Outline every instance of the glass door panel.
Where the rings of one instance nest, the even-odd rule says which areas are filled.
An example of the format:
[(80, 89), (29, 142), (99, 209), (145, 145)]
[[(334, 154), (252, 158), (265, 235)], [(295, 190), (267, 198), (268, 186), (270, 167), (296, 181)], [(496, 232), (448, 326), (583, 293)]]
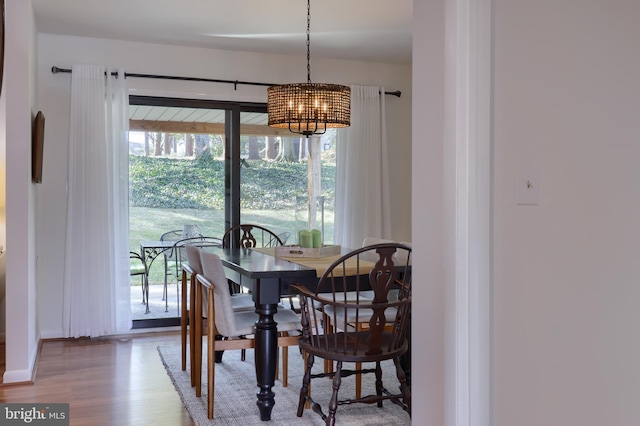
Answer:
[(316, 163), (320, 166), (318, 175), (320, 184), (319, 194), (324, 198), (324, 244), (330, 244), (333, 240), (333, 209), (335, 169), (335, 132), (329, 133), (322, 138), (306, 138), (291, 134), (282, 135), (282, 129), (272, 129), (267, 126), (267, 114), (263, 112), (240, 112), (240, 222), (258, 224), (287, 237), (286, 244), (298, 244), (298, 231), (303, 225), (300, 219), (300, 199), (308, 197), (310, 189), (309, 178), (311, 171), (309, 142), (319, 144), (320, 157)]
[[(205, 236), (221, 237), (225, 229), (225, 109), (165, 105), (131, 104), (130, 106), (129, 173), (130, 178), (129, 195), (129, 221), (130, 251), (139, 252), (141, 241), (158, 241), (166, 233), (174, 231), (177, 239), (187, 231), (194, 231)], [(133, 319), (179, 318), (179, 281), (181, 270), (166, 255), (168, 251), (156, 257), (151, 263), (149, 270), (149, 313), (144, 313), (147, 307), (140, 303), (141, 296), (132, 287), (132, 313)], [(140, 286), (140, 276), (132, 276), (131, 286)]]

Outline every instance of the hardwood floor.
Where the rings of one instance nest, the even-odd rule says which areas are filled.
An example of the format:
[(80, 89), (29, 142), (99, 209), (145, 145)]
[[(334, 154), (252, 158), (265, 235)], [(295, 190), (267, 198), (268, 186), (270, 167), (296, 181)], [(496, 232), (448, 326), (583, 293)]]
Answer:
[(70, 403), (70, 424), (80, 426), (110, 425), (127, 426), (157, 425), (178, 426), (193, 424), (160, 359), (157, 349), (157, 345), (180, 344), (179, 332), (125, 336), (121, 338), (108, 338), (50, 341), (43, 342), (38, 364), (35, 384), (7, 385), (0, 386), (0, 402), (31, 403)]

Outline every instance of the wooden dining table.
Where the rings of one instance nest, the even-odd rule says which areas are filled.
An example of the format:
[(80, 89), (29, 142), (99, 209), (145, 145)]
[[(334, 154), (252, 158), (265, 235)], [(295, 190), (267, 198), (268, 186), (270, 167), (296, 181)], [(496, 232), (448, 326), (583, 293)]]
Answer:
[[(277, 325), (274, 318), (281, 296), (289, 293), (289, 285), (295, 283), (304, 285), (315, 290), (318, 278), (340, 255), (323, 258), (298, 258), (276, 257), (273, 248), (248, 249), (240, 248), (216, 248), (210, 247), (207, 251), (217, 254), (224, 265), (227, 278), (245, 287), (250, 289), (258, 316), (255, 329), (255, 367), (258, 390), (256, 402), (262, 421), (269, 421), (275, 401), (274, 385), (277, 366)], [(346, 254), (350, 249), (342, 249)]]

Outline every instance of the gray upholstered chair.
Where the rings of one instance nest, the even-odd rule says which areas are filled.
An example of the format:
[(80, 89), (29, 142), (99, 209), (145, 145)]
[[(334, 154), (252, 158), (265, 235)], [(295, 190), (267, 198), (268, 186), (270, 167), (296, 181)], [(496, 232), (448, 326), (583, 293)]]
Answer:
[[(198, 239), (194, 244), (185, 244), (186, 261), (182, 263), (182, 299), (181, 322), (182, 366), (182, 371), (186, 370), (187, 349), (187, 329), (188, 329), (191, 365), (195, 357), (195, 340), (203, 336), (196, 336), (195, 329), (195, 299), (196, 277), (203, 274), (203, 270), (199, 251), (212, 245), (203, 245), (202, 239)], [(231, 296), (231, 303), (234, 311), (254, 311), (255, 307), (251, 294), (239, 294)], [(191, 374), (191, 385), (195, 386), (195, 373), (192, 365), (190, 370)], [(203, 302), (204, 313), (206, 311), (206, 293)], [(186, 239), (185, 242), (193, 241), (193, 239)], [(189, 284), (189, 289), (187, 292), (187, 281)], [(187, 293), (190, 297), (187, 303)]]

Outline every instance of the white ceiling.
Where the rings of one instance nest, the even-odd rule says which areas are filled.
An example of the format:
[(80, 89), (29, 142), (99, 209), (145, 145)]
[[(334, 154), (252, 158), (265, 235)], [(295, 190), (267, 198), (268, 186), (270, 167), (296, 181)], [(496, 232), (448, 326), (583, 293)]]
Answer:
[[(38, 32), (57, 34), (234, 50), (306, 55), (307, 4), (305, 0), (32, 0)], [(412, 21), (412, 0), (311, 0), (311, 56), (381, 62), (411, 63)]]

